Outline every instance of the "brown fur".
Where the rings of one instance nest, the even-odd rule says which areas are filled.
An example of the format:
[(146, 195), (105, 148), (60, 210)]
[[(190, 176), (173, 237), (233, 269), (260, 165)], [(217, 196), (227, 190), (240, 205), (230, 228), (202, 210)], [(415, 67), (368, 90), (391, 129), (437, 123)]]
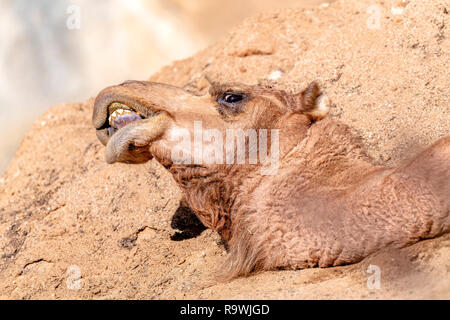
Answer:
[[(186, 201), (205, 226), (218, 231), (228, 243), (230, 252), (228, 270), (230, 276), (245, 275), (257, 270), (267, 270), (277, 268), (298, 268), (334, 266), (356, 262), (386, 246), (403, 247), (423, 239), (437, 236), (450, 230), (450, 136), (445, 137), (414, 158), (395, 168), (374, 166), (368, 158), (360, 141), (345, 124), (329, 119), (320, 120), (326, 115), (325, 99), (315, 82), (298, 95), (291, 95), (283, 91), (262, 87), (237, 84), (225, 85), (213, 84), (209, 94), (202, 96), (193, 95), (179, 88), (157, 83), (132, 81), (103, 90), (96, 99), (93, 119), (99, 138), (115, 156), (109, 159), (139, 163), (154, 157), (168, 169), (184, 191)], [(229, 128), (279, 129), (280, 145), (279, 169), (275, 175), (261, 175), (260, 164), (207, 164), (193, 165), (175, 164), (171, 161), (170, 150), (173, 145), (168, 134), (175, 128), (187, 128), (192, 132), (193, 120), (202, 120), (205, 127), (224, 131)], [(122, 128), (111, 138), (106, 135), (108, 107), (113, 102), (121, 102), (145, 114), (146, 109), (160, 111), (159, 118), (141, 121)], [(224, 108), (217, 99), (225, 92), (244, 93), (247, 98), (233, 113)], [(132, 144), (138, 139), (141, 143), (135, 148), (117, 150), (117, 144)]]

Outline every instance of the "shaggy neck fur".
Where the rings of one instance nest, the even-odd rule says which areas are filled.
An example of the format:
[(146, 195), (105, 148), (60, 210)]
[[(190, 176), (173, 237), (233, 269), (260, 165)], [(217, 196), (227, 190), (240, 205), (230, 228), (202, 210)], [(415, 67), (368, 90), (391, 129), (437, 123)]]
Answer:
[[(229, 264), (225, 267), (224, 276), (229, 278), (257, 271), (278, 268), (298, 268), (340, 265), (357, 261), (384, 246), (403, 246), (421, 239), (436, 236), (449, 227), (448, 214), (440, 217), (419, 214), (420, 210), (428, 213), (430, 203), (437, 207), (436, 196), (428, 192), (414, 191), (390, 168), (383, 168), (372, 165), (361, 144), (360, 139), (354, 136), (346, 125), (330, 120), (324, 120), (312, 125), (304, 139), (283, 156), (278, 174), (274, 176), (261, 176), (255, 168), (238, 166), (209, 169), (187, 169), (196, 178), (188, 179), (189, 183), (179, 183), (185, 191), (188, 203), (208, 227), (218, 231), (229, 243)], [(408, 206), (397, 204), (396, 199), (410, 198)], [(296, 201), (294, 206), (286, 207), (286, 203)], [(394, 210), (384, 210), (381, 215), (378, 210), (390, 207)], [(372, 231), (361, 234), (363, 228)], [(381, 185), (386, 181), (390, 182), (388, 186)], [(185, 172), (178, 177), (187, 177)], [(377, 200), (385, 196), (385, 201)], [(386, 199), (386, 193), (392, 194)]]

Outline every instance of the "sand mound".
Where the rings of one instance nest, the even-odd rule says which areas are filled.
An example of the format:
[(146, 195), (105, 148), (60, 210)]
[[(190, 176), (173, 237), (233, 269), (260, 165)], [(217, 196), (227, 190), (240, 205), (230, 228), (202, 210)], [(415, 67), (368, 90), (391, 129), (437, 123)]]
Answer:
[[(143, 165), (105, 164), (103, 156), (104, 149), (98, 142), (90, 122), (93, 99), (84, 103), (63, 105), (50, 109), (34, 125), (22, 142), (17, 154), (0, 183), (0, 298), (311, 298), (450, 298), (450, 235), (422, 242), (401, 250), (385, 250), (354, 265), (333, 268), (267, 272), (227, 282), (218, 281), (217, 268), (226, 261), (226, 253), (217, 235), (209, 230), (203, 231), (185, 211), (179, 209), (180, 193), (172, 179), (159, 164), (153, 161)], [(262, 83), (292, 91), (299, 90), (312, 80), (319, 80), (335, 103), (332, 115), (353, 126), (364, 139), (375, 162), (394, 165), (450, 132), (449, 90), (450, 86), (448, 29), (450, 4), (447, 0), (410, 1), (406, 6), (396, 1), (338, 1), (313, 10), (285, 10), (249, 19), (214, 45), (190, 58), (162, 69), (151, 80), (170, 83), (200, 92), (207, 89), (206, 75), (217, 81), (239, 81), (252, 84)], [(381, 275), (380, 289), (369, 289), (367, 268), (378, 265)]]

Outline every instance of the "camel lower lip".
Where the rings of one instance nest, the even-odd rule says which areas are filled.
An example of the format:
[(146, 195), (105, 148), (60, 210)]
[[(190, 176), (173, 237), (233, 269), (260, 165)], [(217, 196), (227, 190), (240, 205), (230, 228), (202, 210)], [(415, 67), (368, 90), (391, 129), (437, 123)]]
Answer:
[(164, 111), (155, 113), (153, 117), (132, 121), (116, 131), (113, 127), (108, 127), (109, 135), (106, 131), (99, 132), (98, 137), (105, 142), (106, 148), (106, 152), (105, 156), (107, 163), (113, 163), (118, 161), (127, 162), (131, 161), (135, 163), (142, 163), (147, 161), (153, 157), (150, 153), (149, 147), (153, 141), (157, 140), (167, 129), (171, 120), (169, 116)]

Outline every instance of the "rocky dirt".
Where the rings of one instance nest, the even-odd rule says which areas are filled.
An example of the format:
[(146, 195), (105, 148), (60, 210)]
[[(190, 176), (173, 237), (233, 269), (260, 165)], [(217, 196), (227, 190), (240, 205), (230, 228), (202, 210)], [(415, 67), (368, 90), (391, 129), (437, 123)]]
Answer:
[[(450, 298), (450, 234), (398, 250), (386, 249), (356, 264), (342, 267), (271, 271), (229, 281), (220, 280), (220, 266), (227, 262), (227, 252), (216, 233), (202, 228), (186, 209), (179, 208), (180, 192), (172, 179), (159, 164), (153, 161), (143, 165), (107, 164), (90, 122), (93, 99), (84, 103), (60, 105), (49, 110), (34, 124), (0, 182), (0, 299), (165, 299), (169, 298), (236, 299), (270, 298), (275, 299), (308, 299)], [(399, 2), (395, 1), (340, 1), (313, 9), (284, 10), (248, 19), (217, 43), (189, 58), (166, 67), (150, 78), (155, 81), (170, 83), (199, 92), (207, 90), (206, 75), (217, 81), (239, 81), (251, 84), (262, 83), (296, 92), (313, 80), (319, 80), (335, 104), (331, 115), (352, 126), (363, 138), (375, 163), (395, 165), (450, 132), (449, 20), (450, 2), (445, 0)], [(380, 289), (371, 289), (367, 286), (369, 265), (379, 266), (381, 273)]]

